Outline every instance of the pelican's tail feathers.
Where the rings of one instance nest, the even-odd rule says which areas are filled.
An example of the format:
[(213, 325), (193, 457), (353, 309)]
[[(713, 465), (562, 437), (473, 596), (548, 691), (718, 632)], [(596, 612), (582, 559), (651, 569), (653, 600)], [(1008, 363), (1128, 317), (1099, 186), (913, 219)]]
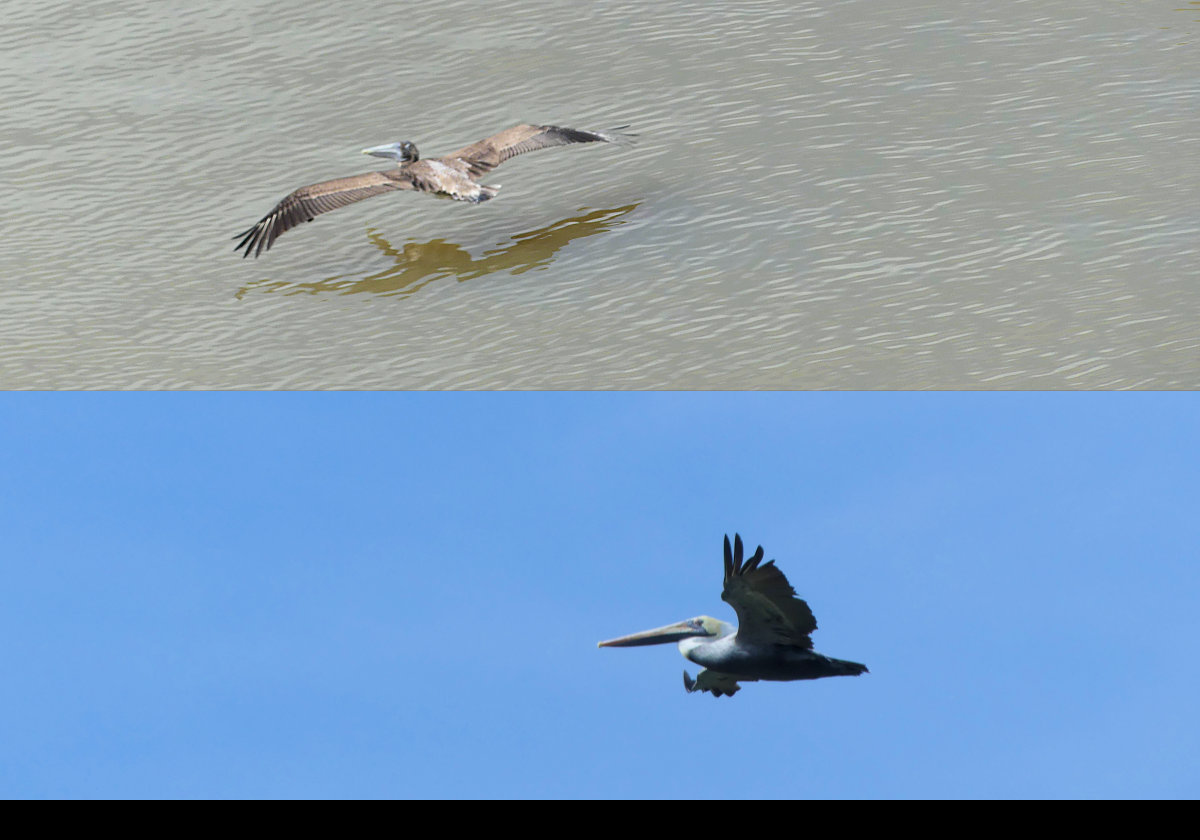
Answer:
[(828, 658), (829, 664), (835, 668), (831, 675), (840, 676), (856, 676), (870, 672), (866, 665), (859, 663), (843, 660)]

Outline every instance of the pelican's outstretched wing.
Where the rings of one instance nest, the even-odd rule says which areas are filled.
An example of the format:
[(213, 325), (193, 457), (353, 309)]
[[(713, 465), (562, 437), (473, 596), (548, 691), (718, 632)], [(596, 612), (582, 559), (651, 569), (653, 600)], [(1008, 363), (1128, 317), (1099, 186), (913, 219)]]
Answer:
[(739, 679), (743, 681), (758, 681), (742, 678), (736, 678), (730, 675), (705, 669), (700, 671), (694, 680), (686, 670), (683, 673), (685, 689), (690, 693), (695, 692), (710, 692), (714, 697), (727, 696), (733, 696), (741, 687), (738, 683)]
[(760, 566), (764, 551), (760, 545), (754, 555), (743, 563), (743, 548), (740, 536), (735, 534), (733, 550), (727, 535), (724, 542), (724, 559), (725, 573), (722, 599), (732, 605), (739, 618), (738, 638), (749, 642), (786, 644), (808, 649), (812, 648), (811, 633), (817, 629), (817, 622), (806, 602), (798, 597), (784, 575), (774, 564), (774, 559)]
[(257, 256), (270, 247), (278, 236), (303, 222), (311, 222), (316, 216), (371, 197), (396, 190), (413, 188), (412, 181), (401, 173), (376, 171), (360, 175), (317, 183), (297, 189), (277, 204), (274, 209), (248, 230), (234, 237), (241, 240), (235, 247), (235, 251), (245, 249), (243, 257)]
[(467, 164), (471, 177), (478, 177), (493, 169), (501, 163), (519, 154), (555, 146), (579, 143), (600, 142), (624, 143), (631, 142), (634, 135), (622, 133), (623, 126), (605, 131), (589, 131), (555, 126), (520, 124), (440, 158), (445, 161), (460, 160)]

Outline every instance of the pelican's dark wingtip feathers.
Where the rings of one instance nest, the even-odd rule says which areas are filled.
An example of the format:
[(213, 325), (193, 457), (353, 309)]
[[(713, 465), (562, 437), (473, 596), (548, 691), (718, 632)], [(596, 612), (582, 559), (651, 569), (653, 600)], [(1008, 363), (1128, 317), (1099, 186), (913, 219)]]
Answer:
[(764, 550), (760, 544), (757, 548), (754, 554), (743, 566), (743, 573), (748, 573), (754, 571), (762, 560), (764, 555)]
[(270, 215), (251, 228), (233, 238), (240, 239), (234, 250), (236, 252), (245, 250), (242, 254), (243, 259), (253, 255), (257, 258), (258, 254), (263, 250), (263, 245), (266, 238), (264, 232), (270, 225)]
[(634, 145), (638, 142), (639, 134), (625, 131), (631, 126), (627, 124), (621, 126), (613, 127), (597, 133), (601, 135), (604, 141), (620, 146), (630, 146)]
[(583, 142), (597, 141), (610, 143), (623, 146), (633, 145), (637, 142), (638, 134), (626, 131), (630, 127), (629, 123), (621, 126), (612, 127), (599, 131), (585, 131), (570, 129), (565, 129), (584, 136)]

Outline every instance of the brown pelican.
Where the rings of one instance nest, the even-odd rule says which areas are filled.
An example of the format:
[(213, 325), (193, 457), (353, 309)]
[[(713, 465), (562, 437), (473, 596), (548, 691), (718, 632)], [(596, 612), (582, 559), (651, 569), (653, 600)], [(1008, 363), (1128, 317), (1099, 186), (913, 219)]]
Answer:
[(856, 676), (868, 671), (866, 665), (824, 656), (813, 651), (810, 635), (818, 626), (808, 604), (799, 598), (773, 560), (759, 566), (764, 554), (761, 545), (750, 559), (744, 563), (741, 536), (735, 535), (732, 552), (728, 535), (724, 541), (724, 587), (721, 598), (732, 605), (739, 619), (739, 627), (705, 616), (599, 643), (600, 647), (635, 646), (675, 642), (686, 659), (705, 667), (694, 679), (684, 670), (684, 684), (687, 692), (707, 691), (716, 696), (731, 696), (740, 689), (738, 681), (787, 681), (847, 675)]
[(477, 204), (494, 197), (501, 186), (483, 186), (476, 180), (506, 160), (523, 153), (560, 145), (595, 142), (627, 143), (635, 136), (622, 133), (623, 126), (603, 132), (544, 125), (521, 124), (439, 158), (420, 159), (416, 145), (406, 141), (363, 149), (363, 154), (395, 160), (399, 168), (316, 183), (297, 189), (281, 201), (252, 228), (234, 237), (240, 240), (234, 251), (245, 249), (243, 257), (267, 251), (279, 235), (303, 222), (311, 222), (318, 215), (370, 197), (398, 190), (417, 190)]

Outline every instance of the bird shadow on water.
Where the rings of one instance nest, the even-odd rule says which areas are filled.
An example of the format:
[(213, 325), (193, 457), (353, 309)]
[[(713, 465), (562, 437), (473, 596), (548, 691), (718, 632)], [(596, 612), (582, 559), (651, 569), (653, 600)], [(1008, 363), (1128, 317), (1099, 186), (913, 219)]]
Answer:
[(497, 272), (507, 271), (514, 275), (549, 265), (558, 251), (575, 240), (603, 233), (628, 221), (625, 217), (636, 209), (641, 202), (631, 204), (611, 209), (589, 210), (581, 208), (581, 215), (570, 217), (541, 228), (511, 236), (511, 243), (486, 251), (478, 258), (457, 244), (439, 238), (424, 242), (410, 241), (398, 248), (373, 229), (368, 229), (368, 238), (381, 251), (395, 261), (394, 266), (366, 276), (337, 275), (316, 282), (294, 283), (266, 279), (245, 285), (235, 294), (239, 300), (251, 292), (293, 294), (326, 294), (343, 295), (361, 293), (408, 297), (439, 279), (452, 278), (462, 282)]

